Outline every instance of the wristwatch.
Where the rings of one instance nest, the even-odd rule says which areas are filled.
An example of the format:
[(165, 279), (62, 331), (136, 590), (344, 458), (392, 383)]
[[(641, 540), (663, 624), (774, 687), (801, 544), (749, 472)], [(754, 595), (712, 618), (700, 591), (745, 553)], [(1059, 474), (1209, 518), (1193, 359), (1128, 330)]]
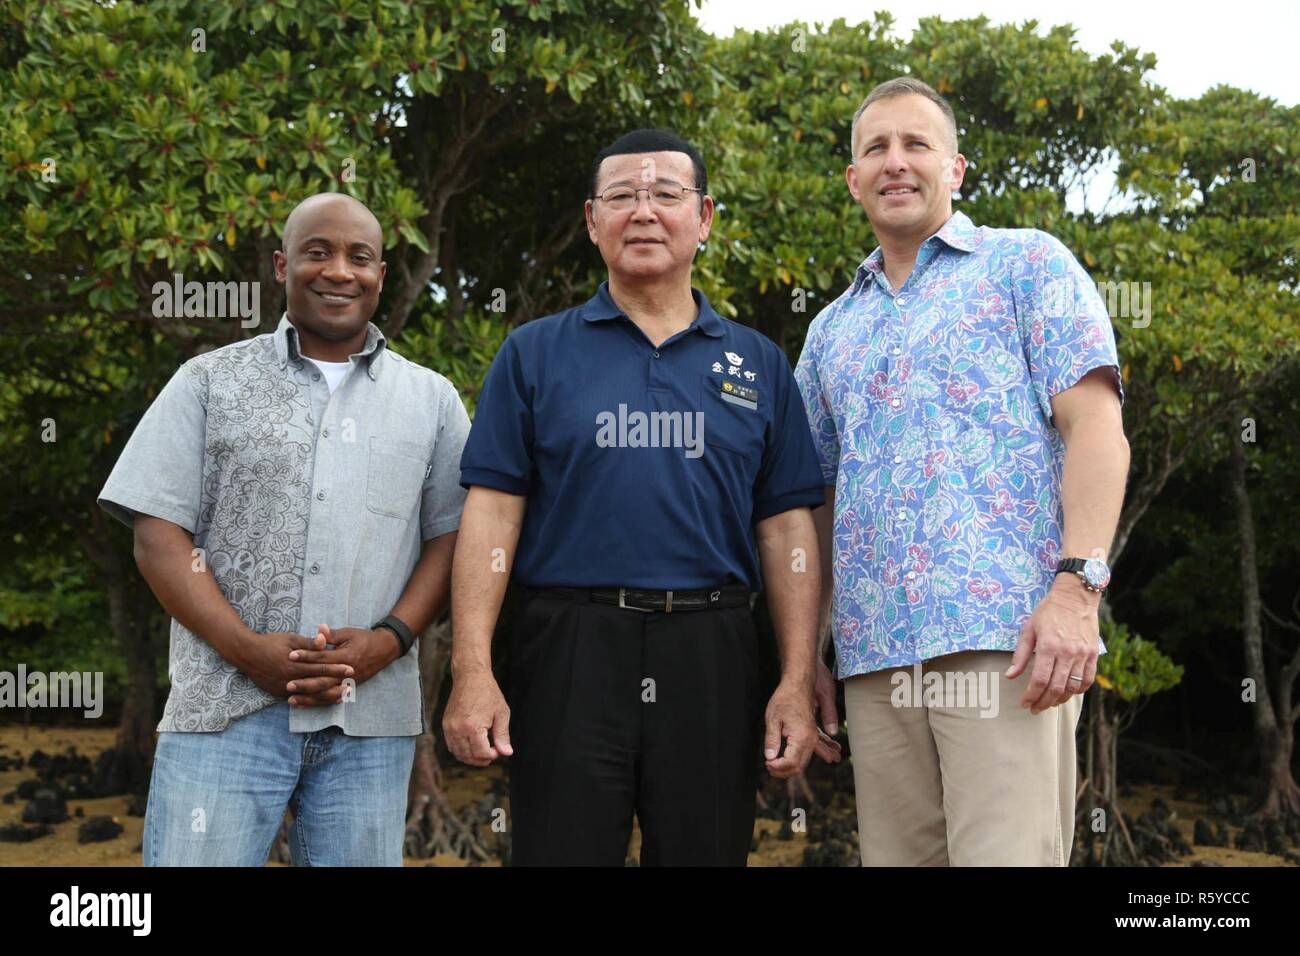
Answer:
[(381, 628), (389, 629), (397, 638), (401, 652), (400, 656), (404, 656), (410, 649), (414, 642), (415, 637), (408, 626), (398, 618), (390, 614), (372, 627), (372, 631)]
[(1098, 594), (1104, 594), (1107, 589), (1111, 579), (1111, 571), (1106, 562), (1098, 558), (1083, 559), (1079, 558), (1064, 558), (1059, 561), (1055, 573), (1072, 573), (1079, 577), (1085, 589)]

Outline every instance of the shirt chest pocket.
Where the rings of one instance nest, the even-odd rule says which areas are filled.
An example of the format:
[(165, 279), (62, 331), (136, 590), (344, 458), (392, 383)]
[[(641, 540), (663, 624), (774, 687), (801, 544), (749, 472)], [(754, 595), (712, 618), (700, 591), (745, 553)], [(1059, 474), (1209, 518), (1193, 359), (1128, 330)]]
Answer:
[[(703, 411), (703, 437), (706, 448), (720, 448), (743, 457), (756, 470), (764, 448), (768, 397), (752, 385), (739, 385), (706, 375), (702, 377), (701, 407)], [(729, 383), (732, 390), (724, 390)]]
[(371, 436), (367, 474), (366, 501), (368, 510), (375, 513), (403, 519), (410, 518), (418, 509), (427, 463), (428, 450), (416, 443)]

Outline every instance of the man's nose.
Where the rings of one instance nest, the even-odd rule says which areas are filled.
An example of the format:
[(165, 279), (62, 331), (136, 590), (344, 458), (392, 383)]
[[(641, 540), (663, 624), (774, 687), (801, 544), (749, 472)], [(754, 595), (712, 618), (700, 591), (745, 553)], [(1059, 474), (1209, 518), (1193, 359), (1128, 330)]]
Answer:
[(886, 152), (884, 169), (888, 173), (896, 173), (907, 169), (907, 157), (901, 140), (895, 138), (890, 141)]
[(648, 190), (636, 193), (636, 204), (634, 208), (632, 219), (638, 222), (653, 222), (657, 217), (655, 210), (650, 201), (650, 195)]
[(346, 255), (337, 255), (331, 257), (326, 263), (321, 275), (332, 281), (339, 282), (350, 282), (356, 273)]

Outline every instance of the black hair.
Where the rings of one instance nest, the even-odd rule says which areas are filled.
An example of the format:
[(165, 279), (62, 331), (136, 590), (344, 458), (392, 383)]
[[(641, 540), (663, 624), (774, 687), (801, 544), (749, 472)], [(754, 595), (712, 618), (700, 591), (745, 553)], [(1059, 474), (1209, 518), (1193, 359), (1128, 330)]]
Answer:
[(604, 159), (612, 156), (666, 151), (683, 153), (691, 158), (695, 181), (692, 185), (701, 191), (701, 197), (707, 192), (707, 173), (704, 161), (698, 149), (669, 129), (637, 129), (621, 136), (599, 152), (596, 156), (591, 169), (588, 198), (594, 198), (598, 181), (599, 168)]

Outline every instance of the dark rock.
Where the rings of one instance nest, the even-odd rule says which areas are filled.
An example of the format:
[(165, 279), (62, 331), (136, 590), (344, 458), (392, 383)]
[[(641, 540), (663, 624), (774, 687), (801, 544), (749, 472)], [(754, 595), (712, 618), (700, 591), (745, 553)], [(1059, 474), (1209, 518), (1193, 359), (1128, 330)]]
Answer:
[(58, 787), (51, 787), (38, 779), (20, 781), (15, 792), (19, 799), (30, 800), (34, 798), (38, 790), (45, 789), (53, 789), (57, 791)]
[(127, 805), (126, 814), (130, 816), (141, 817), (145, 815), (147, 807), (147, 794), (137, 794), (132, 796)]
[(80, 826), (78, 833), (79, 843), (105, 842), (113, 839), (123, 832), (123, 826), (110, 816), (96, 816)]
[(77, 818), (81, 818), (84, 817), (84, 808), (81, 806), (79, 806), (74, 809), (73, 816)]
[(53, 789), (41, 789), (36, 792), (33, 800), (27, 804), (22, 813), (22, 821), (26, 823), (47, 823), (54, 824), (65, 822), (68, 818), (66, 803), (61, 794)]
[(1221, 863), (1205, 860), (1197, 860), (1187, 864), (1191, 867), (1222, 867)]
[(11, 842), (18, 843), (27, 842), (49, 834), (54, 831), (47, 825), (43, 823), (36, 826), (27, 827), (20, 824), (11, 824), (0, 828), (0, 842)]
[(1194, 830), (1194, 843), (1200, 846), (1229, 847), (1230, 836), (1226, 826), (1221, 820), (1211, 824), (1206, 818), (1198, 818), (1195, 823)]
[(1243, 829), (1238, 833), (1234, 844), (1238, 849), (1282, 855), (1286, 852), (1288, 836), (1285, 825), (1278, 818), (1262, 818), (1258, 816), (1251, 816), (1246, 819)]
[(17, 791), (12, 791), (7, 793), (2, 797), (0, 799), (4, 804), (13, 804), (17, 795)]

